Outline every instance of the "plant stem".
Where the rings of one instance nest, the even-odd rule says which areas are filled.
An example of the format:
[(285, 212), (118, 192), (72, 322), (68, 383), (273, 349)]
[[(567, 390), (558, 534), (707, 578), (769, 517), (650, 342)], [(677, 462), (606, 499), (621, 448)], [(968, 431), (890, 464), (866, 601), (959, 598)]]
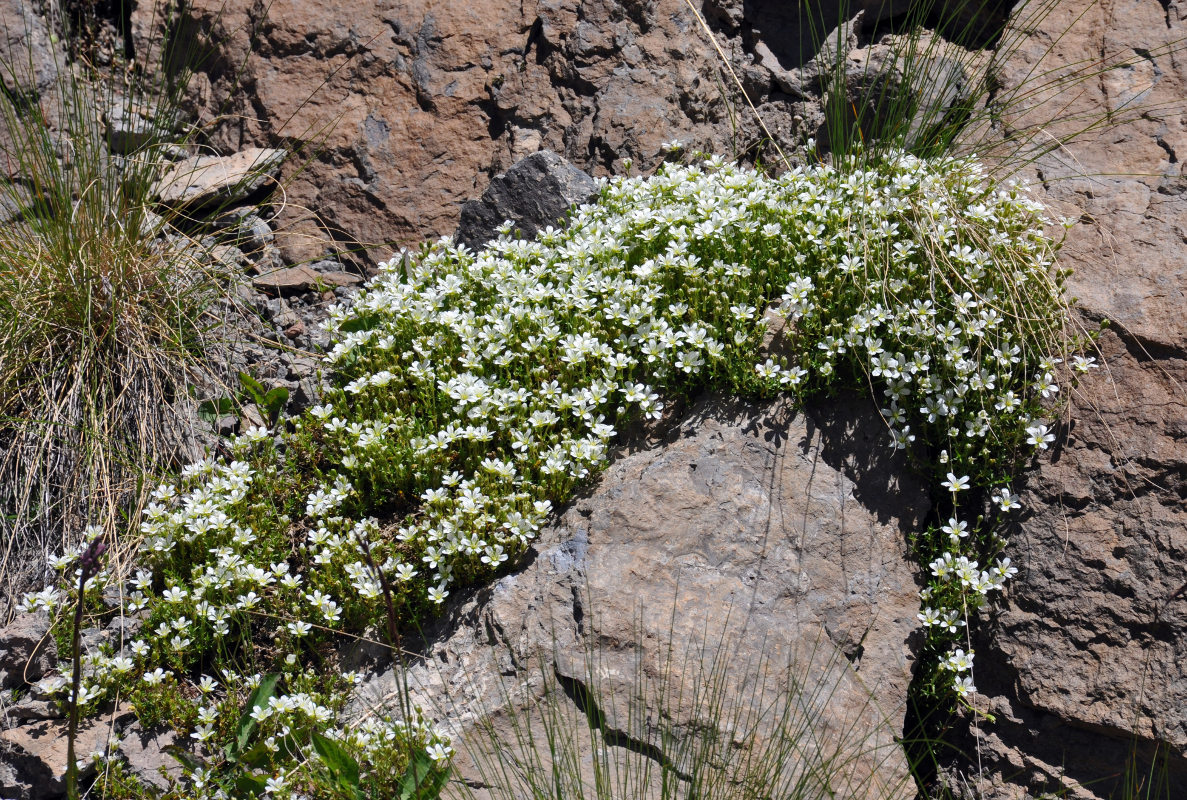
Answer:
[(79, 708), (78, 699), (81, 686), (81, 631), (84, 606), (84, 593), (88, 575), (84, 568), (79, 580), (77, 600), (73, 624), (71, 651), (73, 662), (67, 740), (67, 763), (65, 776), (67, 800), (78, 800), (78, 772), (75, 753), (75, 743), (79, 720)]

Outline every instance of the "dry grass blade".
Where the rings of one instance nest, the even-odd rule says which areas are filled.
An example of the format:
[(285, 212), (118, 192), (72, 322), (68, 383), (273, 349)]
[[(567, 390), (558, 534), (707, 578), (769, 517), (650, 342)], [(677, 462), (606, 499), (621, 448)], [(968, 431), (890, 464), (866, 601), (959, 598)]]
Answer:
[[(0, 199), (12, 218), (0, 228), (0, 624), (12, 614), (23, 591), (41, 587), (46, 557), (75, 547), (86, 524), (98, 524), (118, 546), (123, 531), (133, 528), (158, 474), (201, 456), (189, 387), (213, 382), (218, 323), (210, 314), (227, 303), (226, 277), (199, 242), (182, 232), (188, 225), (180, 214), (155, 207), (153, 188), (164, 163), (157, 134), (125, 157), (111, 152), (104, 119), (114, 109), (146, 111), (155, 121), (177, 122), (177, 91), (129, 87), (118, 73), (102, 76), (55, 49), (54, 83), (36, 98), (10, 92), (0, 96), (0, 149), (9, 178), (0, 182)], [(0, 64), (5, 77), (17, 76), (22, 65)], [(114, 547), (112, 563), (118, 566), (125, 547)]]

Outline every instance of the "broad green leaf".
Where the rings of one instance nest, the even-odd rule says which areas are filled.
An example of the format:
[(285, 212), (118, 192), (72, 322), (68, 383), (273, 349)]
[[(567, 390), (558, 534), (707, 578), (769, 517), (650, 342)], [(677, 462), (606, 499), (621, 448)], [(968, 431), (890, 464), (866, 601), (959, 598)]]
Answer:
[(223, 416), (232, 412), (234, 407), (234, 401), (230, 398), (224, 397), (211, 400), (206, 400), (199, 404), (197, 411), (200, 418), (209, 423), (215, 422), (219, 416)]
[(245, 705), (244, 712), (236, 726), (236, 741), (227, 748), (228, 757), (232, 760), (237, 760), (249, 741), (257, 726), (256, 720), (251, 717), (251, 713), (255, 708), (265, 706), (274, 694), (279, 678), (279, 674), (271, 674), (264, 677), (249, 698)]
[(275, 425), (280, 413), (284, 408), (287, 402), (289, 395), (289, 390), (285, 387), (274, 387), (264, 396), (262, 408), (269, 419), (270, 425)]
[(245, 372), (239, 372), (239, 378), (241, 384), (254, 402), (263, 407), (263, 399), (267, 393), (266, 388), (257, 380)]
[(270, 767), (273, 755), (271, 750), (262, 742), (253, 745), (250, 749), (238, 756), (238, 762), (253, 768), (266, 768)]
[(340, 788), (359, 794), (359, 766), (353, 757), (337, 742), (313, 731), (312, 740), (314, 748), (330, 772), (332, 778)]
[(448, 776), (448, 771), (438, 771), (433, 761), (424, 751), (419, 750), (412, 756), (407, 770), (401, 779), (400, 800), (432, 800), (438, 798)]
[(376, 320), (368, 316), (360, 316), (347, 320), (339, 325), (338, 330), (345, 333), (356, 332), (370, 329), (376, 325)]
[(262, 776), (255, 775), (248, 773), (243, 773), (236, 777), (235, 786), (237, 793), (241, 796), (257, 796), (263, 792), (267, 786), (267, 779)]

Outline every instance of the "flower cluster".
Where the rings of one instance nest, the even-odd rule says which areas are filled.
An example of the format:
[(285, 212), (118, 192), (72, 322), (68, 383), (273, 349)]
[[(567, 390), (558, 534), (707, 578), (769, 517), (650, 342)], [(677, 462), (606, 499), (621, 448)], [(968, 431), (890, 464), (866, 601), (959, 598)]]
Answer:
[[(254, 713), (274, 743), (294, 740), (294, 731), (334, 730), (339, 707), (310, 683), (310, 669), (335, 633), (375, 630), (390, 606), (406, 617), (440, 606), (455, 587), (484, 579), (522, 553), (555, 507), (606, 464), (617, 433), (661, 418), (670, 400), (716, 385), (763, 396), (786, 390), (800, 396), (845, 384), (874, 388), (889, 429), (888, 446), (907, 450), (932, 475), (944, 523), (919, 534), (919, 556), (932, 573), (921, 617), (958, 697), (972, 693), (971, 652), (953, 648), (971, 610), (1015, 573), (994, 530), (994, 517), (1020, 505), (1007, 483), (1010, 466), (1054, 437), (1041, 421), (1044, 402), (1059, 392), (1055, 354), (1063, 340), (1062, 286), (1040, 208), (1019, 186), (994, 184), (971, 159), (923, 161), (904, 153), (879, 159), (797, 168), (774, 179), (715, 158), (698, 165), (664, 164), (653, 177), (604, 180), (598, 200), (575, 211), (565, 231), (548, 228), (531, 241), (503, 233), (477, 254), (447, 238), (382, 264), (379, 276), (352, 304), (331, 309), (333, 392), (286, 431), (249, 430), (234, 443), (234, 460), (190, 464), (175, 484), (160, 486), (144, 516), (138, 570), (127, 586), (125, 611), (146, 617), (141, 633), (124, 651), (91, 664), (86, 691), (99, 700), (130, 680), (149, 696), (179, 681), (207, 693), (195, 672), (213, 660), (269, 660), (288, 688)], [(447, 758), (449, 743), (429, 726), (391, 721), (342, 734), (364, 761), (379, 741), (416, 741), (435, 761)], [(188, 735), (211, 749), (226, 737), (240, 691), (221, 705), (206, 702), (186, 725)], [(304, 745), (277, 750), (275, 794), (290, 790)], [(782, 318), (777, 349), (761, 347), (773, 314)], [(30, 606), (62, 605), (59, 589), (29, 596)], [(191, 773), (192, 789), (209, 777)], [(1093, 365), (1077, 356), (1078, 372)], [(978, 505), (991, 495), (991, 514)]]

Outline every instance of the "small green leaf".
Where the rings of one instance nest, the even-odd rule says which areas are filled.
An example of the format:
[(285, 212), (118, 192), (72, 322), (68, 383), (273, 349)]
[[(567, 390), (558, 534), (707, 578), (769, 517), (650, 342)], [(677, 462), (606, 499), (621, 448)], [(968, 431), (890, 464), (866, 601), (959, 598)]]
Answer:
[(432, 800), (439, 797), (441, 791), (448, 777), (448, 770), (438, 771), (433, 761), (424, 751), (417, 751), (412, 757), (407, 770), (401, 779), (400, 800)]
[(261, 776), (245, 773), (237, 776), (235, 783), (236, 791), (241, 796), (257, 796), (263, 792), (267, 787), (267, 779)]
[(238, 757), (238, 762), (253, 768), (266, 768), (270, 765), (272, 758), (272, 752), (264, 743), (260, 742), (253, 746)]
[(338, 326), (338, 331), (346, 333), (368, 330), (375, 326), (376, 321), (369, 316), (361, 316), (345, 321)]
[(224, 397), (216, 399), (206, 400), (199, 404), (197, 411), (199, 417), (208, 423), (213, 423), (217, 421), (218, 417), (226, 415), (232, 412), (234, 408), (234, 402), (232, 398)]
[(286, 406), (289, 395), (289, 390), (285, 387), (275, 387), (264, 396), (261, 408), (268, 417), (270, 427), (275, 426), (280, 414)]
[(264, 404), (263, 400), (267, 393), (266, 389), (261, 383), (251, 376), (244, 372), (239, 372), (239, 378), (241, 384), (250, 397), (250, 399), (262, 408)]

